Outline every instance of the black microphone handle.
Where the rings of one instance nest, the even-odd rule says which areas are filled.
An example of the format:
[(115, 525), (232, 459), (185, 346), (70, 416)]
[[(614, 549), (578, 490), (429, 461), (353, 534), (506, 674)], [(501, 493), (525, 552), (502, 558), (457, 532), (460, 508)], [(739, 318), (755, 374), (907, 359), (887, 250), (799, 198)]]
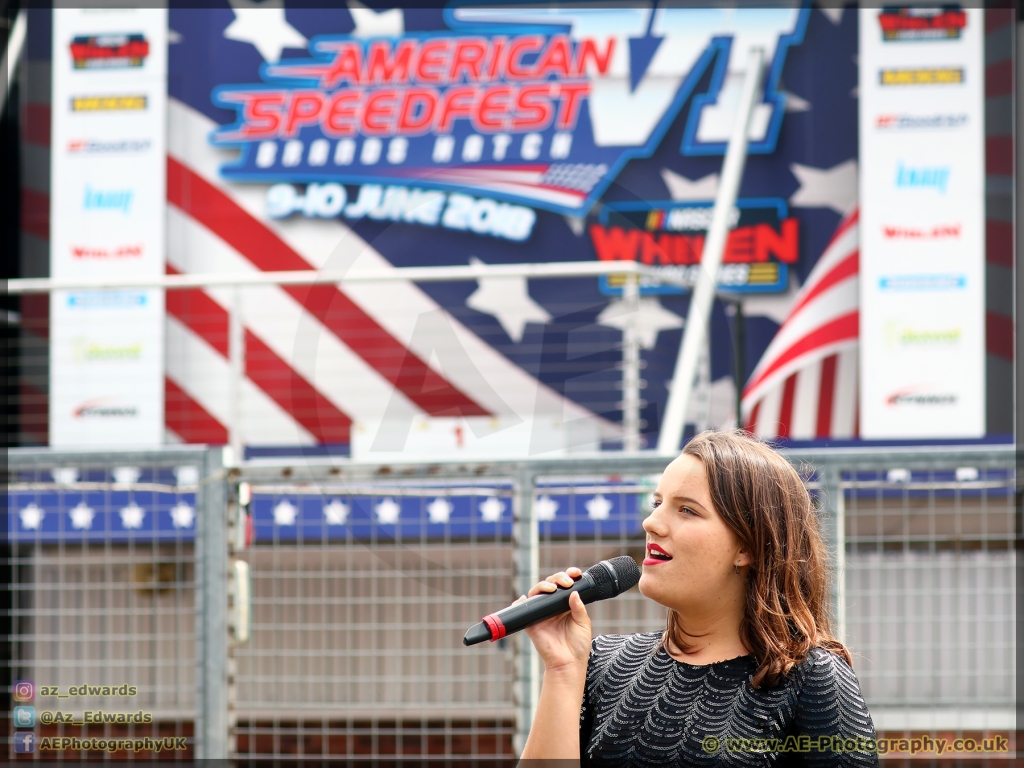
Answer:
[(593, 576), (586, 571), (571, 587), (559, 587), (553, 592), (536, 595), (521, 603), (510, 606), (486, 617), (483, 621), (468, 630), (463, 641), (467, 646), (494, 639), (519, 631), (535, 623), (569, 611), (569, 600), (572, 593), (579, 593), (584, 605), (598, 600), (600, 594)]

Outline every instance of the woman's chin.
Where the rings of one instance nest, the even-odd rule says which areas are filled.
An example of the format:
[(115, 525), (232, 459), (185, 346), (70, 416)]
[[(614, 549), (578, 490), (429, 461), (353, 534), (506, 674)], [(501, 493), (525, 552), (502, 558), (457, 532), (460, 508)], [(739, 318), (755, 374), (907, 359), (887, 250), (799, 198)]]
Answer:
[(645, 570), (642, 574), (638, 584), (638, 590), (643, 596), (656, 602), (661, 602), (658, 598), (662, 591), (659, 586), (657, 577), (652, 575)]

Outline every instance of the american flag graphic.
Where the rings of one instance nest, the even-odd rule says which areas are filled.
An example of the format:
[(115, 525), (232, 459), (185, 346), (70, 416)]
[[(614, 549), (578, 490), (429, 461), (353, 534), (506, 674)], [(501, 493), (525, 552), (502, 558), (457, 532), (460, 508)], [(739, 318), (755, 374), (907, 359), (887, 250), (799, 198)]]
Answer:
[[(513, 289), (469, 283), (447, 285), (398, 283), (247, 288), (241, 292), (245, 342), (245, 376), (239, 397), (246, 445), (348, 445), (356, 428), (386, 419), (453, 417), (529, 418), (542, 413), (582, 429), (606, 446), (621, 439), (621, 322), (616, 320), (617, 297), (600, 292), (596, 280), (531, 281)], [(266, 184), (226, 180), (222, 169), (238, 159), (238, 150), (214, 145), (210, 137), (232, 123), (233, 113), (214, 104), (213, 90), (228, 83), (259, 83), (261, 67), (308, 56), (309, 41), (318, 34), (352, 34), (384, 22), (385, 15), (364, 9), (254, 8), (226, 4), (220, 8), (170, 10), (168, 157), (168, 274), (325, 269), (386, 269), (415, 265), (595, 260), (588, 230), (604, 204), (662, 200), (666, 207), (713, 199), (722, 156), (683, 152), (692, 106), (709, 87), (710, 68), (649, 156), (629, 160), (593, 210), (577, 220), (538, 206), (532, 236), (521, 244), (475, 234), (363, 220), (268, 217)], [(804, 31), (778, 66), (785, 107), (775, 148), (750, 156), (739, 197), (778, 200), (800, 224), (799, 260), (790, 266), (790, 288), (782, 294), (746, 294), (748, 372), (743, 392), (741, 423), (762, 435), (798, 441), (857, 437), (857, 260), (856, 13), (835, 9), (809, 10)], [(233, 289), (168, 291), (166, 327), (166, 428), (168, 441), (225, 443), (232, 410), (228, 354), (228, 321)], [(49, 225), (49, 11), (30, 11), (27, 67), (23, 67), (22, 275), (47, 274)], [(643, 429), (649, 446), (655, 443), (688, 306), (686, 295), (651, 295), (641, 301)], [(987, 74), (990, 121), (989, 269), (1009, 270), (1012, 227), (998, 194), (1012, 164), (1012, 122), (995, 120), (1012, 84), (1009, 52), (991, 56)], [(47, 443), (46, 345), (49, 310), (45, 295), (22, 299), (23, 338), (28, 354), (20, 377), (23, 441)], [(730, 325), (720, 304), (711, 319), (711, 389), (732, 387)], [(989, 365), (1011, 365), (1013, 311), (993, 300), (988, 316)], [(386, 18), (405, 26), (374, 32), (378, 37), (447, 28), (444, 15), (424, 10)], [(485, 187), (489, 181), (452, 167), (443, 181)], [(989, 11), (988, 38), (998, 43), (1008, 22)], [(735, 422), (735, 413), (723, 413), (713, 427)]]
[[(566, 413), (568, 418), (596, 420), (610, 436), (615, 428), (534, 379), (462, 326), (413, 282), (393, 282), (351, 290), (336, 286), (246, 288), (243, 308), (246, 330), (245, 438), (255, 444), (348, 443), (354, 416), (372, 422), (389, 415), (478, 416), (532, 412), (533, 408)], [(169, 236), (168, 271), (186, 273), (323, 269), (343, 265), (356, 269), (392, 269), (392, 264), (353, 231), (303, 219), (272, 221), (263, 216), (265, 188), (225, 183), (219, 177), (218, 168), (232, 156), (211, 146), (207, 138), (217, 125), (182, 102), (171, 99), (168, 169)], [(228, 312), (231, 288), (169, 292), (167, 331), (168, 429), (187, 443), (224, 435), (230, 407), (227, 389), (211, 384), (229, 381), (227, 350)], [(464, 359), (467, 367), (442, 369), (430, 359), (436, 339), (416, 334), (417, 319), (441, 313), (451, 333), (440, 341), (459, 345), (467, 355), (442, 355), (446, 361)], [(490, 374), (481, 382), (480, 371)]]
[(841, 222), (835, 234), (797, 295), (792, 309), (752, 373), (743, 394), (743, 418), (747, 429), (765, 437), (801, 440), (832, 437), (849, 438), (856, 435), (858, 308), (858, 219), (855, 211)]

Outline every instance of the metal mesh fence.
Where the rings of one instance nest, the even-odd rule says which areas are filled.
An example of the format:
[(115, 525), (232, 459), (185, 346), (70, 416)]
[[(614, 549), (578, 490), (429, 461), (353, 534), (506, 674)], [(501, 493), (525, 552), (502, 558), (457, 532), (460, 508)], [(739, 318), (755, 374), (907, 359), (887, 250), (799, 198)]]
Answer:
[(1012, 729), (1015, 694), (1015, 485), (1013, 471), (1005, 461), (1000, 464), (963, 457), (968, 466), (875, 469), (846, 471), (843, 480), (846, 509), (846, 639), (857, 653), (857, 674), (876, 719), (891, 729)]
[(475, 653), (457, 653), (465, 628), (511, 597), (511, 489), (491, 479), (486, 485), (387, 484), (356, 487), (337, 484), (254, 486), (251, 507), (255, 544), (243, 555), (252, 573), (252, 640), (236, 646), (234, 714), (237, 756), (337, 757), (367, 755), (461, 755), (511, 757), (514, 713), (510, 692), (513, 659), (504, 644)]
[[(44, 738), (140, 738), (185, 737), (171, 753), (174, 760), (194, 757), (193, 729), (197, 710), (197, 579), (195, 537), (198, 489), (204, 452), (195, 450), (164, 455), (121, 456), (115, 464), (108, 456), (34, 453), (8, 455), (8, 495), (13, 641), (9, 664), (13, 679), (24, 682), (15, 689), (16, 702), (34, 706), (40, 748), (32, 754), (40, 759), (88, 757), (84, 750), (46, 751)], [(114, 750), (115, 757), (149, 758), (155, 751)], [(7, 748), (13, 750), (13, 734)]]
[[(642, 555), (644, 539), (641, 523), (664, 462), (648, 458), (608, 460), (433, 467), (432, 473), (488, 476), (473, 487), (455, 478), (425, 488), (421, 477), (385, 480), (363, 488), (330, 476), (326, 467), (307, 467), (308, 478), (284, 485), (259, 479), (279, 470), (264, 468), (254, 476), (255, 545), (244, 555), (253, 571), (254, 626), (250, 645), (237, 647), (236, 734), (238, 756), (444, 755), (511, 756), (523, 717), (520, 682), (530, 673), (516, 661), (515, 640), (466, 650), (459, 641), (465, 629), (518, 594), (517, 556), (529, 543), (514, 536), (514, 478), (529, 477), (526, 493), (537, 528), (537, 576), (623, 554)], [(793, 461), (808, 470), (809, 485), (823, 509), (823, 533), (833, 537), (837, 520), (843, 535), (843, 603), (836, 621), (855, 657), (855, 668), (880, 734), (926, 729), (971, 734), (1009, 731), (1013, 726), (1014, 612), (1013, 600), (1015, 479), (1010, 451), (935, 454), (790, 454)], [(664, 628), (665, 610), (634, 591), (589, 608), (597, 633), (653, 631)], [(828, 473), (839, 479), (840, 488), (828, 488)]]
[[(123, 717), (148, 712), (150, 722), (39, 723), (36, 736), (184, 736), (188, 747), (173, 758), (197, 755), (204, 738), (239, 760), (425, 756), (512, 759), (530, 722), (531, 669), (519, 637), (463, 648), (462, 633), (482, 616), (508, 603), (532, 581), (565, 567), (643, 551), (642, 520), (664, 461), (650, 456), (540, 462), (392, 467), (312, 462), (307, 466), (249, 463), (229, 483), (251, 483), (248, 519), (235, 517), (227, 477), (204, 477), (202, 450), (135, 455), (61, 454), (38, 451), (11, 454), (8, 491), (13, 599), (12, 677), (34, 682), (36, 711), (102, 711)], [(808, 481), (821, 506), (824, 533), (840, 537), (843, 568), (838, 618), (878, 732), (1008, 733), (1014, 728), (1016, 480), (1011, 450), (790, 455), (817, 468)], [(633, 591), (590, 608), (597, 633), (652, 631), (664, 627), (664, 609)], [(236, 560), (249, 564), (251, 631), (246, 641), (237, 614), (244, 599), (237, 579), (214, 585), (209, 573), (238, 573), (226, 560), (229, 540)], [(195, 529), (221, 531), (218, 546), (206, 547)], [(135, 686), (134, 694), (85, 688), (81, 686)], [(66, 750), (37, 756), (71, 759), (85, 755)], [(203, 485), (222, 488), (212, 508)]]

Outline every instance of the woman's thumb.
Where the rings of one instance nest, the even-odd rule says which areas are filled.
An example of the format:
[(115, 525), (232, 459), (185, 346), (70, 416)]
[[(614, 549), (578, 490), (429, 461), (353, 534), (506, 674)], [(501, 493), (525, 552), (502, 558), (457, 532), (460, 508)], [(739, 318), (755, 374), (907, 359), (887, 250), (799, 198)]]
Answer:
[(575, 592), (570, 596), (569, 604), (570, 610), (575, 620), (580, 623), (585, 623), (588, 619), (587, 613), (582, 600), (579, 594)]

